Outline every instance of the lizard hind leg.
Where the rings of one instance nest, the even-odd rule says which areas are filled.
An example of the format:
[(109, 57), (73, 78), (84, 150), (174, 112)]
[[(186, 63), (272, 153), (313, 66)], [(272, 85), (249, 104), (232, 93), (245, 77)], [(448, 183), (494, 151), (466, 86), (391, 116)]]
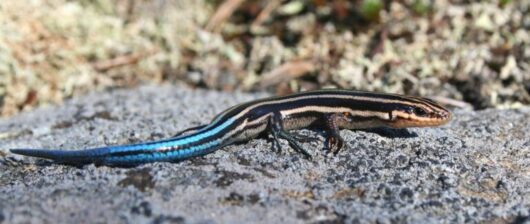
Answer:
[(284, 139), (288, 142), (291, 147), (292, 148), (296, 151), (303, 154), (306, 158), (310, 159), (312, 158), (311, 154), (301, 147), (297, 141), (297, 137), (301, 137), (299, 136), (295, 137), (284, 129), (281, 120), (277, 114), (274, 114), (270, 116), (269, 121), (269, 130), (273, 137), (273, 146), (275, 143), (279, 149), (280, 147), (279, 138)]

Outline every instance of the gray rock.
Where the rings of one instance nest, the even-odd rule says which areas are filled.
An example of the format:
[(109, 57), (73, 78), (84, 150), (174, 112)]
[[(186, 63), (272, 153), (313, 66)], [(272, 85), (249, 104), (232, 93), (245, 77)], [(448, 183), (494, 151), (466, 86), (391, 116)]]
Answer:
[(322, 149), (322, 143), (307, 143), (303, 145), (315, 156), (310, 162), (283, 143), (284, 149), (281, 153), (272, 152), (266, 139), (251, 140), (247, 143), (227, 147), (205, 156), (178, 163), (156, 163), (143, 165), (132, 169), (89, 166), (79, 168), (11, 154), (7, 149), (17, 147), (80, 149), (107, 145), (124, 144), (168, 137), (184, 128), (208, 122), (215, 114), (234, 104), (263, 96), (236, 93), (232, 94), (201, 90), (193, 90), (180, 86), (146, 86), (133, 90), (116, 90), (106, 93), (96, 93), (70, 101), (61, 106), (40, 109), (0, 121), (0, 223), (44, 222), (49, 223), (101, 222), (106, 223), (244, 223), (369, 222), (376, 223), (474, 222), (487, 221), (498, 223), (529, 221), (530, 210), (530, 108), (511, 110), (488, 110), (477, 112), (456, 111), (453, 121), (448, 125), (437, 128), (411, 128), (407, 132), (382, 130), (383, 135), (365, 131), (341, 131), (348, 145), (336, 156), (327, 155)]

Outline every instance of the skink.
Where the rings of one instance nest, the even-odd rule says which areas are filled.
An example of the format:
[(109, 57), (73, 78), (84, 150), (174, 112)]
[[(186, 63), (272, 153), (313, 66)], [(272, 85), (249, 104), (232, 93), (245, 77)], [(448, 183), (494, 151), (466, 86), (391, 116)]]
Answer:
[(136, 144), (112, 146), (81, 150), (14, 149), (10, 149), (12, 153), (49, 159), (65, 164), (78, 165), (93, 163), (97, 165), (118, 166), (135, 166), (140, 164), (161, 161), (178, 161), (209, 153), (231, 144), (252, 139), (264, 134), (271, 134), (273, 147), (279, 149), (280, 145), (279, 139), (285, 139), (293, 149), (309, 157), (309, 153), (300, 146), (299, 142), (314, 139), (310, 137), (290, 132), (297, 129), (310, 128), (322, 130), (325, 141), (324, 146), (330, 151), (336, 153), (343, 147), (343, 140), (339, 133), (339, 129), (359, 129), (381, 127), (399, 128), (437, 126), (447, 123), (451, 118), (451, 112), (429, 99), (409, 96), (345, 90), (319, 90), (299, 93), (281, 97), (274, 97), (256, 100), (231, 107), (218, 115), (208, 124), (187, 129), (181, 132), (174, 137), (162, 140)]

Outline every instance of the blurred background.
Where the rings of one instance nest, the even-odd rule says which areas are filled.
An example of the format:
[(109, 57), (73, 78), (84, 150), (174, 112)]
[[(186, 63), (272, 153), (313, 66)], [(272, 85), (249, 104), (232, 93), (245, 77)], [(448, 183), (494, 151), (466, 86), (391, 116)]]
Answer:
[(47, 104), (58, 104), (69, 98), (96, 91), (118, 88), (129, 88), (143, 84), (184, 83), (192, 87), (229, 91), (267, 91), (279, 95), (300, 91), (330, 87), (418, 95), (431, 97), (449, 106), (472, 109), (499, 108), (512, 108), (530, 104), (530, 1), (518, 0), (496, 0), (491, 1), (447, 0), (273, 0), (267, 1), (235, 0), (114, 0), (2, 0), (0, 4), (0, 116), (6, 117)]

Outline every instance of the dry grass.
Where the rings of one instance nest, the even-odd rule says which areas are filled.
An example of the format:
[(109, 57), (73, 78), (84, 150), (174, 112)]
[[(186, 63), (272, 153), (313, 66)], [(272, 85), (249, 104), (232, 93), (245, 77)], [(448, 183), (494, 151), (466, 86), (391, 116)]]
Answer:
[(80, 95), (90, 91), (118, 87), (128, 87), (147, 82), (172, 82), (183, 81), (195, 86), (225, 90), (242, 89), (246, 90), (267, 89), (281, 95), (302, 89), (312, 89), (332, 86), (344, 88), (413, 94), (466, 101), (476, 108), (497, 107), (515, 107), (522, 104), (530, 104), (530, 3), (523, 1), (462, 3), (457, 1), (437, 1), (418, 5), (418, 1), (391, 1), (377, 14), (368, 13), (360, 1), (242, 1), (237, 0), (220, 2), (183, 0), (164, 1), (160, 0), (146, 1), (121, 0), (111, 4), (107, 1), (22, 0), (0, 2), (0, 105), (2, 117), (49, 103), (60, 103), (66, 98)]

